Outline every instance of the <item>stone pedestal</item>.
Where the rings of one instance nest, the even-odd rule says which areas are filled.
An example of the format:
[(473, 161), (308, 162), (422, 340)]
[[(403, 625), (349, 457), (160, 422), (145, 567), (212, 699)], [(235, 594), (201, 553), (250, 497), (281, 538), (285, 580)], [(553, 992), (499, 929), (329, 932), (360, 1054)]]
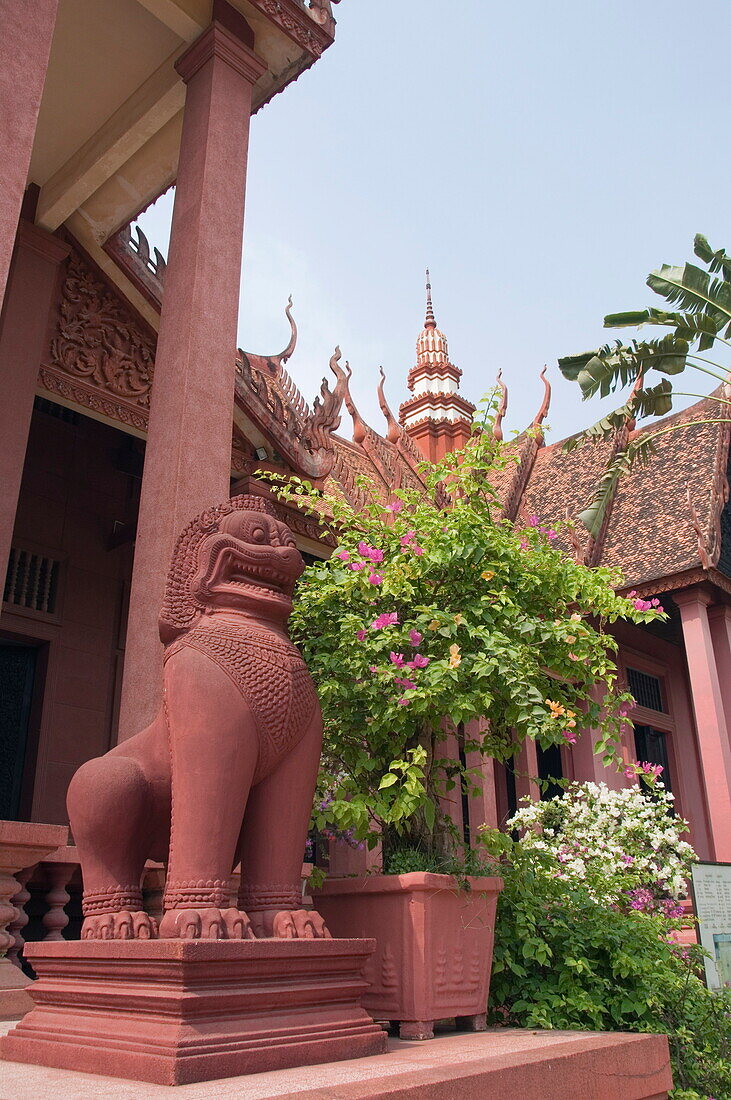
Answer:
[(33, 1002), (27, 991), (32, 982), (5, 954), (15, 942), (15, 935), (7, 930), (9, 924), (14, 923), (17, 911), (11, 900), (21, 891), (21, 884), (15, 877), (16, 873), (34, 865), (60, 845), (64, 844), (68, 836), (67, 826), (41, 824), (25, 822), (0, 821), (0, 957), (0, 1019), (19, 1017), (32, 1008)]
[(36, 1006), (0, 1043), (0, 1053), (4, 1059), (172, 1085), (379, 1054), (386, 1050), (387, 1037), (358, 1004), (367, 986), (362, 972), (375, 947), (373, 940), (269, 940), (249, 941), (184, 941), (180, 940), (47, 942), (28, 945), (26, 951), (39, 977), (31, 990)]

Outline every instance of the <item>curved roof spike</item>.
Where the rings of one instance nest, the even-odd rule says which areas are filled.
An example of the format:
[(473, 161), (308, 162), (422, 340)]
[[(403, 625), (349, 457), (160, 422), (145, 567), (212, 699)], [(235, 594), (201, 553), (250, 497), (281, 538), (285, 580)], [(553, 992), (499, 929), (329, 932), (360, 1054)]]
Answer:
[(544, 365), (539, 375), (543, 382), (544, 386), (544, 395), (542, 403), (537, 413), (532, 422), (531, 427), (539, 427), (542, 423), (549, 410), (551, 398), (551, 385), (546, 376), (547, 372), (547, 365)]
[(295, 350), (297, 339), (297, 328), (291, 312), (293, 301), (291, 293), (288, 298), (288, 303), (285, 309), (285, 313), (289, 321), (291, 329), (291, 335), (287, 346), (282, 352), (273, 357), (280, 365), (288, 360)]
[[(343, 399), (353, 421), (353, 441), (360, 445), (366, 437), (368, 428), (353, 401), (349, 386), (349, 381), (352, 376), (352, 372), (346, 360), (345, 367), (345, 372), (340, 371), (339, 383), (342, 384)], [(338, 346), (330, 362), (332, 368), (340, 357), (340, 350)]]
[(496, 414), (492, 432), (493, 436), (497, 441), (502, 442), (503, 440), (502, 422), (508, 407), (508, 393), (506, 385), (502, 380), (502, 370), (499, 369), (496, 379), (496, 385), (501, 389), (501, 397), (499, 406)]
[(385, 396), (385, 384), (386, 376), (382, 366), (378, 366), (381, 378), (378, 388), (379, 405), (387, 422), (388, 428), (387, 437), (390, 442), (396, 443), (401, 435), (401, 430), (389, 406)]
[(433, 311), (431, 293), (430, 273), (428, 267), (426, 270), (426, 311), (424, 328), (436, 328), (436, 323)]

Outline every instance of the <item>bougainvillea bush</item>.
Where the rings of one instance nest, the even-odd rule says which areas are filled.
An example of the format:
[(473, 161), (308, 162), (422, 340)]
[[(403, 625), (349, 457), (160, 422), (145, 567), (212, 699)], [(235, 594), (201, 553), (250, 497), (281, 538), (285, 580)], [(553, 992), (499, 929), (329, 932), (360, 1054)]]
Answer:
[[(597, 752), (612, 763), (631, 697), (618, 686), (614, 640), (606, 631), (607, 624), (621, 618), (646, 623), (662, 613), (648, 602), (616, 596), (614, 589), (622, 580), (615, 571), (585, 568), (556, 547), (556, 531), (530, 516), (518, 530), (503, 518), (493, 483), (507, 460), (503, 449), (488, 431), (475, 435), (465, 451), (449, 455), (441, 464), (422, 467), (429, 491), (403, 488), (389, 500), (379, 500), (372, 486), (363, 486), (370, 503), (356, 509), (338, 497), (317, 494), (304, 482), (280, 483), (279, 494), (318, 514), (338, 542), (330, 560), (309, 566), (299, 585), (290, 627), (317, 684), (325, 721), (324, 765), (314, 823), (321, 829), (334, 827), (372, 845), (382, 840), (385, 858), (394, 847), (411, 845), (443, 855), (454, 846), (447, 817), (439, 811), (439, 797), (453, 797), (457, 783), (471, 780), (443, 750), (446, 733), (479, 716), (489, 719), (485, 732), (468, 736), (463, 747), (505, 760), (527, 736), (545, 745), (575, 741), (584, 725), (598, 731)], [(592, 698), (591, 689), (598, 681), (607, 685), (604, 699)]]
[(656, 784), (651, 797), (636, 787), (615, 792), (600, 784), (571, 784), (563, 797), (524, 807), (506, 825), (510, 835), (484, 829), (482, 839), (486, 852), (497, 860), (505, 883), (498, 905), (493, 972), (490, 993), (490, 1016), (494, 1023), (533, 1028), (557, 1028), (667, 1033), (669, 1040), (676, 1088), (674, 1100), (727, 1100), (731, 1095), (731, 992), (710, 993), (703, 984), (701, 950), (672, 942), (682, 923), (679, 903), (695, 854), (683, 836), (688, 825), (672, 813), (672, 797)]

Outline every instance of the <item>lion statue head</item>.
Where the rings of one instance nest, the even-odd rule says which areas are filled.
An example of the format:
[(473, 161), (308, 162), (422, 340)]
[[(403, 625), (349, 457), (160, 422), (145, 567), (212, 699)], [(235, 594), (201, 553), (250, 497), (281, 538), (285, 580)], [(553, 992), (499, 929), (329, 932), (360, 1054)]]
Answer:
[(164, 600), (159, 620), (160, 638), (164, 645), (169, 645), (182, 633), (192, 628), (202, 615), (218, 610), (242, 610), (261, 620), (281, 626), (285, 624), (291, 612), (294, 585), (304, 569), (304, 563), (288, 527), (278, 519), (275, 507), (261, 496), (241, 495), (195, 516), (178, 538), (168, 575)]

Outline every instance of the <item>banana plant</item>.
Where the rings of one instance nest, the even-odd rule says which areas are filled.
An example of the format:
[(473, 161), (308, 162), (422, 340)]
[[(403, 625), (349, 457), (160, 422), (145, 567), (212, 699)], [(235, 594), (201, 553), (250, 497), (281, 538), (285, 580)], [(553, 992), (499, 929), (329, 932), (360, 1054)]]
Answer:
[(681, 266), (664, 265), (647, 277), (647, 285), (675, 309), (671, 311), (654, 307), (606, 315), (603, 324), (607, 328), (658, 326), (669, 330), (663, 336), (645, 340), (617, 341), (590, 352), (560, 358), (558, 364), (563, 376), (579, 385), (584, 401), (597, 395), (604, 397), (632, 386), (630, 394), (619, 407), (567, 441), (563, 449), (572, 450), (588, 440), (615, 438), (618, 432), (648, 417), (666, 416), (672, 409), (674, 396), (707, 396), (674, 389), (672, 380), (690, 369), (714, 379), (723, 386), (708, 398), (716, 403), (719, 415), (662, 427), (638, 437), (629, 432), (610, 458), (590, 502), (578, 517), (594, 538), (598, 535), (619, 479), (638, 462), (648, 460), (660, 435), (699, 424), (731, 422), (731, 390), (728, 367), (702, 354), (712, 348), (731, 349), (731, 259), (723, 249), (714, 252), (704, 235), (696, 234), (693, 251), (708, 270), (689, 262)]

